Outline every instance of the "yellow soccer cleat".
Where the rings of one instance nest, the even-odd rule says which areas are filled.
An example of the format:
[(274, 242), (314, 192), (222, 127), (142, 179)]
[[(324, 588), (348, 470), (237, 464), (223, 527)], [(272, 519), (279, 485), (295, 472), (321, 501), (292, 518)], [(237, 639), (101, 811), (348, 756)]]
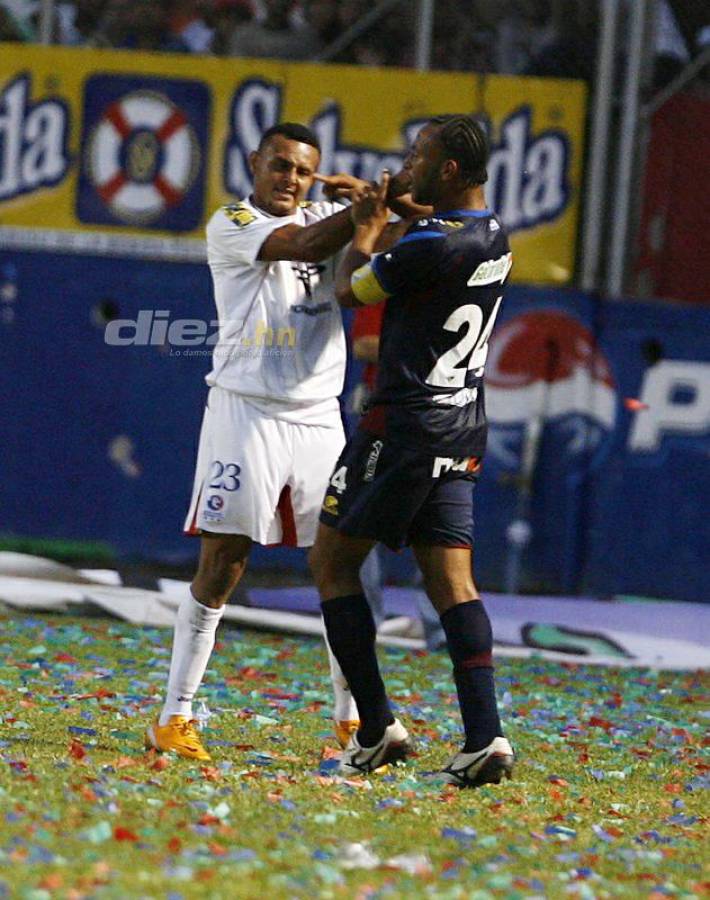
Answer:
[(172, 715), (166, 726), (161, 726), (157, 720), (147, 728), (145, 738), (146, 747), (155, 749), (161, 752), (174, 752), (185, 758), (202, 761), (210, 761), (211, 757), (202, 745), (196, 729), (196, 720), (179, 715)]
[(348, 744), (351, 735), (357, 732), (360, 726), (360, 720), (334, 720), (334, 727), (336, 738), (341, 748), (345, 749)]

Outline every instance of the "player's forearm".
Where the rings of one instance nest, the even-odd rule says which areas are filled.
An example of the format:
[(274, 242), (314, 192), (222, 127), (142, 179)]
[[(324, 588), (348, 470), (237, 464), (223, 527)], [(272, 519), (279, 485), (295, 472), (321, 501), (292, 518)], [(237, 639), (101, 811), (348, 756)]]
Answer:
[(412, 181), (411, 171), (406, 165), (401, 171), (393, 175), (389, 182), (386, 199), (388, 207), (396, 214), (405, 219), (422, 218), (433, 214), (433, 207), (415, 203), (411, 195)]
[(329, 258), (340, 250), (352, 237), (354, 227), (349, 209), (344, 209), (329, 217), (307, 226), (287, 225), (272, 232), (261, 247), (258, 258), (264, 261), (290, 260), (317, 263)]
[[(350, 211), (355, 224), (353, 238), (336, 275), (336, 296), (341, 306), (350, 307), (361, 305), (361, 300), (353, 292), (352, 277), (356, 270), (368, 263), (375, 250), (377, 242), (388, 223), (388, 209), (385, 202), (389, 181), (389, 174), (384, 170), (381, 183), (362, 195), (354, 198)], [(382, 298), (365, 300), (367, 302), (379, 302)]]
[(325, 219), (305, 227), (301, 230), (300, 241), (304, 255), (301, 261), (310, 262), (320, 262), (332, 256), (340, 250), (351, 240), (354, 228), (349, 208), (344, 209)]
[(400, 216), (404, 219), (416, 219), (431, 216), (433, 213), (433, 207), (421, 205), (414, 202), (410, 193), (401, 196), (388, 198), (388, 206), (395, 214)]
[(397, 222), (388, 223), (377, 239), (375, 246), (375, 252), (379, 253), (389, 249), (404, 235), (415, 220), (416, 219), (402, 219)]

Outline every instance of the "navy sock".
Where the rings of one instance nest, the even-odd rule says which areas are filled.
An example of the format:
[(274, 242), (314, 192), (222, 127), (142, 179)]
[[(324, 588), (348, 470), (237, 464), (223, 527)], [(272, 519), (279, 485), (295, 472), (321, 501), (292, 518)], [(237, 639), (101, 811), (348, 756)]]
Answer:
[(379, 670), (375, 649), (376, 630), (373, 616), (364, 594), (356, 594), (336, 598), (323, 602), (321, 607), (330, 646), (340, 665), (356, 703), (361, 721), (358, 738), (362, 746), (371, 747), (378, 743), (387, 727), (394, 720)]
[(492, 633), (490, 621), (481, 600), (475, 600), (453, 606), (440, 617), (446, 636), (449, 653), (452, 660), (454, 676), (465, 733), (464, 752), (474, 752), (484, 748), (497, 736), (502, 735), (496, 700), (492, 658)]

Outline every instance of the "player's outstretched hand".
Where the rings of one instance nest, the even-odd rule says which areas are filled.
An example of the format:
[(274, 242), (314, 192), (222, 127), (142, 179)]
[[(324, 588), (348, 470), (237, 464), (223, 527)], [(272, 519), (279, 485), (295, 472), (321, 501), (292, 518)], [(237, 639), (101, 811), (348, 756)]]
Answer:
[(355, 192), (352, 199), (351, 214), (355, 226), (371, 226), (379, 229), (384, 228), (388, 221), (390, 212), (387, 203), (387, 198), (390, 176), (388, 170), (383, 170), (382, 177), (379, 185), (369, 186), (363, 190)]
[(412, 177), (409, 169), (404, 168), (390, 177), (387, 198), (387, 202), (391, 211), (397, 214), (403, 219), (419, 218), (432, 215), (434, 209), (430, 206), (424, 206), (414, 202), (412, 195)]
[(398, 172), (390, 176), (387, 197), (388, 203), (410, 192), (412, 181), (410, 169), (403, 168)]
[(341, 173), (330, 175), (325, 175), (318, 173), (314, 173), (314, 179), (323, 185), (323, 192), (327, 199), (332, 200), (346, 198), (352, 200), (355, 194), (363, 192), (368, 188), (372, 187), (373, 183), (356, 177), (346, 173)]

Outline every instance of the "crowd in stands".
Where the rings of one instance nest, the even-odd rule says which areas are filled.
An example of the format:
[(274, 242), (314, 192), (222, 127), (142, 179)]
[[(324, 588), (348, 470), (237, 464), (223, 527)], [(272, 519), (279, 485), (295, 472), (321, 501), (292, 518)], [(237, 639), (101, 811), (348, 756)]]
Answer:
[[(331, 46), (379, 4), (374, 0), (56, 0), (53, 42), (58, 44), (296, 60), (319, 60), (373, 66), (413, 66), (416, 60), (417, 0), (404, 0), (390, 5), (382, 17), (335, 53)], [(600, 4), (594, 0), (436, 0), (432, 38), (431, 67), (438, 70), (469, 71), (480, 73), (522, 74), (591, 79), (594, 71)], [(0, 40), (36, 40), (41, 3), (37, 0), (0, 0)], [(668, 17), (667, 3), (658, 7)], [(660, 26), (665, 35), (667, 30), (661, 15)]]
[[(329, 61), (374, 66), (414, 66), (418, 2), (405, 0), (391, 7), (378, 22), (334, 55), (328, 48), (377, 5), (371, 0), (57, 0), (53, 41), (57, 44), (314, 61), (324, 55)], [(596, 28), (596, 3), (576, 0), (436, 0), (431, 63), (434, 69), (482, 72), (549, 74), (571, 77), (588, 77), (593, 63)], [(0, 0), (0, 40), (33, 40), (36, 35), (40, 4), (14, 0)], [(34, 16), (26, 16), (27, 7), (33, 8)]]

